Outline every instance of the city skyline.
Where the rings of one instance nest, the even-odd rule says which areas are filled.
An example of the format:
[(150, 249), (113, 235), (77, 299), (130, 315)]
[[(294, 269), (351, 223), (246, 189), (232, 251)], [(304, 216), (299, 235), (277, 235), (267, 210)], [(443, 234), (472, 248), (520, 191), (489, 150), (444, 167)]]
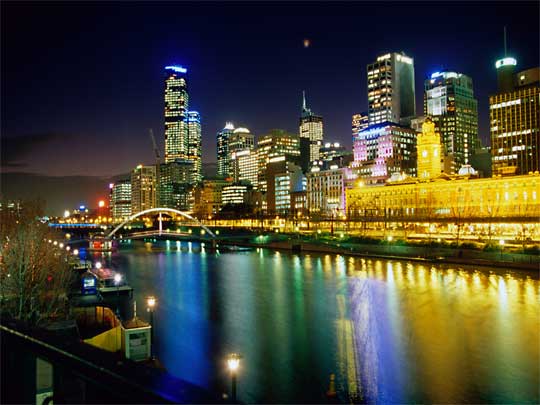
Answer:
[[(218, 7), (187, 5), (185, 11), (197, 22), (204, 14), (211, 20), (226, 16), (234, 21), (241, 20), (244, 28), (253, 23), (246, 15), (264, 16), (250, 41), (239, 37), (241, 30), (233, 29), (223, 37), (216, 37), (212, 46), (211, 33), (202, 34), (188, 23), (186, 41), (173, 42), (166, 34), (162, 46), (145, 54), (155, 37), (146, 41), (137, 55), (132, 51), (123, 60), (109, 54), (111, 72), (96, 78), (86, 65), (88, 98), (71, 104), (69, 94), (77, 89), (72, 70), (60, 64), (70, 53), (65, 49), (47, 54), (42, 69), (51, 74), (50, 84), (40, 81), (33, 87), (44, 103), (30, 103), (24, 98), (25, 108), (21, 108), (22, 99), (16, 90), (17, 77), (24, 74), (29, 85), (34, 84), (20, 49), (34, 49), (43, 52), (52, 45), (45, 40), (53, 38), (67, 40), (63, 32), (53, 31), (30, 43), (30, 34), (40, 26), (35, 19), (38, 12), (51, 13), (56, 7), (5, 7), (5, 14), (26, 12), (28, 21), (37, 23), (23, 34), (7, 20), (4, 30), (12, 35), (4, 39), (2, 85), (4, 102), (2, 108), (3, 171), (31, 172), (46, 175), (82, 175), (111, 176), (129, 172), (138, 163), (151, 163), (153, 159), (152, 146), (147, 134), (148, 127), (154, 128), (159, 149), (163, 150), (164, 138), (162, 119), (163, 98), (155, 95), (163, 91), (163, 67), (175, 63), (187, 66), (191, 93), (195, 95), (193, 108), (201, 113), (203, 141), (203, 163), (215, 162), (216, 134), (228, 120), (247, 127), (258, 137), (277, 127), (297, 133), (298, 106), (302, 90), (306, 90), (312, 108), (325, 118), (325, 141), (338, 141), (350, 148), (350, 116), (367, 109), (366, 65), (385, 52), (403, 52), (415, 59), (416, 109), (421, 112), (423, 81), (434, 71), (445, 69), (461, 71), (472, 77), (479, 106), (479, 135), (485, 145), (489, 137), (487, 97), (496, 90), (494, 61), (502, 55), (502, 26), (508, 25), (509, 53), (518, 60), (518, 70), (530, 67), (537, 58), (537, 28), (532, 24), (512, 24), (512, 7), (507, 8), (506, 18), (495, 15), (480, 33), (459, 32), (453, 42), (448, 38), (435, 40), (427, 33), (431, 22), (425, 21), (417, 28), (413, 27), (396, 43), (391, 31), (380, 40), (361, 45), (361, 56), (356, 55), (353, 38), (369, 30), (369, 24), (364, 29), (342, 28), (329, 33), (316, 32), (305, 20), (328, 19), (330, 28), (337, 26), (361, 12), (387, 12), (391, 21), (410, 18), (420, 20), (438, 7), (455, 7), (442, 4), (430, 5), (430, 12), (414, 8), (414, 16), (408, 16), (406, 5), (382, 3), (336, 7), (326, 17), (321, 16), (329, 10), (320, 4), (310, 8), (301, 22), (303, 34), (293, 33), (289, 30), (271, 35), (263, 31), (274, 21), (288, 21), (300, 15), (298, 4), (285, 8), (286, 17), (269, 14), (267, 5), (240, 7), (236, 4)], [(114, 15), (122, 7), (62, 6), (60, 16), (73, 15), (72, 27), (83, 37), (70, 39), (75, 45), (88, 40), (76, 22), (99, 20), (107, 10)], [(115, 28), (106, 22), (97, 33), (98, 37), (113, 34), (127, 23), (142, 18), (140, 7), (124, 7), (126, 16)], [(487, 15), (508, 6), (498, 5), (488, 11), (476, 4), (468, 7), (471, 15), (458, 17), (464, 22), (481, 12)], [(231, 53), (229, 59), (212, 59), (228, 50), (229, 44), (250, 51), (244, 56)], [(127, 81), (116, 91), (104, 90), (119, 70)], [(275, 58), (279, 50), (290, 56), (284, 64), (259, 59), (267, 52)], [(148, 21), (154, 20), (172, 5), (161, 5), (149, 11)], [(143, 64), (134, 73), (126, 63), (136, 56)], [(144, 99), (132, 93), (140, 81), (144, 82)], [(467, 50), (456, 44), (466, 33), (471, 45)], [(50, 159), (50, 150), (64, 150), (64, 159)], [(99, 58), (99, 54), (82, 57), (74, 66)], [(246, 70), (245, 63), (238, 63), (244, 58), (260, 61)], [(51, 73), (67, 70), (69, 74), (60, 78)], [(16, 55), (20, 57), (22, 65), (15, 73)], [(433, 47), (432, 41), (444, 46), (444, 52)], [(62, 91), (48, 92), (55, 83)], [(224, 97), (214, 97), (208, 86)], [(20, 119), (29, 112), (34, 120)], [(470, 55), (481, 43), (483, 50)], [(329, 75), (336, 65), (336, 78)], [(344, 56), (349, 56), (349, 63), (342, 64)], [(249, 80), (259, 86), (245, 86)], [(342, 17), (348, 9), (352, 17)], [(525, 20), (530, 13), (523, 13), (519, 12)], [(303, 37), (310, 38), (307, 48)], [(202, 45), (195, 51), (191, 45)], [(277, 96), (282, 103), (272, 102)], [(89, 155), (86, 150), (100, 152)], [(109, 44), (102, 51), (111, 51)], [(244, 82), (240, 76), (249, 74)], [(92, 12), (78, 14), (83, 9)], [(399, 23), (393, 34), (399, 33)], [(316, 81), (322, 75), (326, 80)]]

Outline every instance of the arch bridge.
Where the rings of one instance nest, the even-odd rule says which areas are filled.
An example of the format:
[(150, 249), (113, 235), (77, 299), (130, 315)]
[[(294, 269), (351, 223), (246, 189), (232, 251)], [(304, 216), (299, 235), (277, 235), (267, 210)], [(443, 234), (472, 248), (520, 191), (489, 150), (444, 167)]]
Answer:
[(204, 225), (197, 219), (186, 213), (176, 209), (161, 207), (156, 208), (152, 208), (144, 210), (132, 215), (127, 219), (115, 227), (105, 238), (110, 239), (115, 235), (115, 233), (127, 224), (139, 217), (148, 214), (153, 213), (157, 213), (160, 215), (158, 217), (159, 227), (158, 231), (150, 231), (155, 235), (172, 235), (172, 232), (163, 232), (162, 221), (161, 213), (174, 213), (194, 222), (201, 227), (213, 238), (217, 237), (208, 227)]

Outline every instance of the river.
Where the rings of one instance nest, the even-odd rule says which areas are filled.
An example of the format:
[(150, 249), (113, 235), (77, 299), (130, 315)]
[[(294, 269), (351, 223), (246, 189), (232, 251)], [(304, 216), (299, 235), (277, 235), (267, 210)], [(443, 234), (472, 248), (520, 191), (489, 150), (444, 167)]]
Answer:
[(299, 254), (261, 249), (245, 252), (217, 253), (207, 252), (197, 243), (171, 241), (148, 244), (140, 242), (125, 244), (108, 259), (112, 267), (123, 273), (135, 292), (139, 317), (146, 319), (145, 296), (154, 295), (158, 300), (155, 316), (155, 352), (170, 374), (218, 392), (230, 392), (225, 360), (228, 353), (236, 352), (242, 355), (238, 378), (238, 399), (247, 403), (302, 403), (327, 402), (330, 375), (334, 374), (338, 401), (344, 402), (395, 403), (427, 402), (448, 403), (535, 403), (539, 402), (539, 372), (540, 320), (539, 281), (535, 274), (516, 271), (416, 263), (405, 260), (391, 261), (323, 254)]

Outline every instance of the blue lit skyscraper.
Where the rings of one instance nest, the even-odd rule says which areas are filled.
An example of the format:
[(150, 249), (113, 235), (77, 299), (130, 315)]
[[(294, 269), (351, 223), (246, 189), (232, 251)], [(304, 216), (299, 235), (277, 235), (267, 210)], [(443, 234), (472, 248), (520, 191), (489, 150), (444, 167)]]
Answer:
[(235, 130), (234, 126), (231, 122), (227, 122), (225, 126), (222, 130), (217, 133), (217, 175), (221, 177), (225, 178), (229, 176), (229, 138)]
[(186, 159), (188, 154), (188, 138), (186, 121), (189, 101), (186, 78), (187, 70), (181, 66), (168, 66), (164, 68), (166, 72), (164, 101), (166, 106), (164, 112), (165, 118), (165, 163), (171, 162), (177, 159)]
[(187, 160), (193, 161), (192, 178), (192, 183), (198, 183), (202, 181), (202, 164), (201, 160), (202, 156), (201, 129), (201, 123), (200, 114), (195, 111), (189, 111), (187, 117), (187, 129), (188, 133), (187, 140)]

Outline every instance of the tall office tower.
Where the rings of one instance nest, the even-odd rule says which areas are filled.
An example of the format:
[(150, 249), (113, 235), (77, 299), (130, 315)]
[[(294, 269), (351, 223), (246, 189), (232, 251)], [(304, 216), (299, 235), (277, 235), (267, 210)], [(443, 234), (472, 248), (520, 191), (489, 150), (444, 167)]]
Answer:
[[(312, 113), (311, 109), (308, 108), (306, 103), (305, 92), (303, 92), (303, 98), (302, 109), (299, 126), (299, 130), (300, 138), (305, 140), (301, 145), (302, 166), (306, 166), (304, 162), (308, 162), (308, 164), (319, 159), (319, 152), (323, 139), (323, 118)], [(308, 168), (302, 167), (305, 172)]]
[(174, 208), (181, 210), (188, 211), (192, 209), (193, 186), (196, 182), (194, 176), (194, 172), (195, 161), (186, 159), (178, 159), (172, 162), (160, 164), (159, 171), (159, 189), (158, 202), (160, 207)]
[(156, 175), (156, 166), (147, 166), (139, 165), (131, 172), (131, 213), (134, 214), (147, 209), (156, 207), (157, 188)]
[(472, 79), (464, 74), (447, 71), (434, 73), (424, 83), (424, 115), (431, 117), (441, 135), (444, 154), (451, 163), (452, 168), (449, 174), (457, 173), (462, 166), (470, 163), (472, 155), (479, 145), (478, 136), (478, 120), (477, 101), (474, 97)]
[(233, 153), (241, 150), (254, 148), (254, 135), (250, 133), (249, 129), (241, 127), (237, 128), (229, 135), (227, 143), (228, 143), (229, 163)]
[(499, 88), (498, 93), (489, 98), (490, 107), (492, 168), (493, 174), (525, 174), (540, 170), (540, 68), (538, 67), (522, 71), (514, 74), (513, 68), (517, 63), (515, 59), (510, 57), (506, 57), (496, 62)]
[(353, 146), (354, 160), (351, 165), (358, 176), (365, 179), (371, 183), (382, 183), (391, 177), (394, 173), (399, 174), (405, 173), (410, 176), (416, 175), (416, 163), (413, 157), (416, 147), (416, 142), (417, 132), (411, 128), (388, 122), (371, 126), (365, 130), (360, 132), (354, 142)]
[(187, 70), (181, 66), (168, 66), (164, 68), (166, 72), (165, 85), (165, 109), (164, 113), (165, 117), (165, 162), (170, 162), (176, 159), (186, 159), (188, 151), (188, 143), (187, 126), (186, 121), (189, 101), (186, 78)]
[(273, 130), (268, 134), (260, 137), (257, 144), (258, 166), (258, 187), (260, 191), (267, 191), (266, 172), (267, 163), (278, 161), (290, 161), (298, 164), (300, 160), (300, 142), (298, 136), (290, 134), (283, 130)]
[(230, 136), (233, 132), (235, 128), (231, 122), (227, 122), (225, 126), (222, 130), (217, 133), (217, 175), (220, 177), (225, 178), (229, 176), (229, 156), (228, 141)]
[(232, 152), (230, 163), (231, 176), (235, 183), (244, 182), (249, 182), (252, 186), (256, 187), (258, 182), (258, 159), (257, 152), (252, 148), (246, 148)]
[(111, 213), (114, 222), (119, 222), (128, 218), (131, 214), (131, 180), (127, 179), (118, 181), (112, 184), (111, 193), (111, 199), (110, 203), (111, 209)]
[(198, 183), (202, 181), (202, 147), (201, 124), (200, 114), (195, 111), (189, 111), (187, 117), (188, 144), (187, 155), (187, 159), (194, 162), (191, 175), (191, 182)]
[(353, 141), (360, 131), (364, 130), (365, 129), (369, 126), (369, 118), (367, 112), (363, 112), (361, 113), (352, 115), (352, 135)]
[(441, 156), (441, 137), (439, 133), (435, 132), (435, 125), (428, 117), (422, 125), (422, 132), (417, 137), (417, 177), (421, 179), (427, 179), (436, 177), (440, 175), (442, 171)]
[(384, 122), (391, 122), (405, 125), (409, 125), (409, 120), (416, 115), (415, 97), (414, 60), (403, 53), (388, 53), (379, 57), (371, 64), (367, 65), (368, 94), (369, 116), (369, 125), (372, 125)]

